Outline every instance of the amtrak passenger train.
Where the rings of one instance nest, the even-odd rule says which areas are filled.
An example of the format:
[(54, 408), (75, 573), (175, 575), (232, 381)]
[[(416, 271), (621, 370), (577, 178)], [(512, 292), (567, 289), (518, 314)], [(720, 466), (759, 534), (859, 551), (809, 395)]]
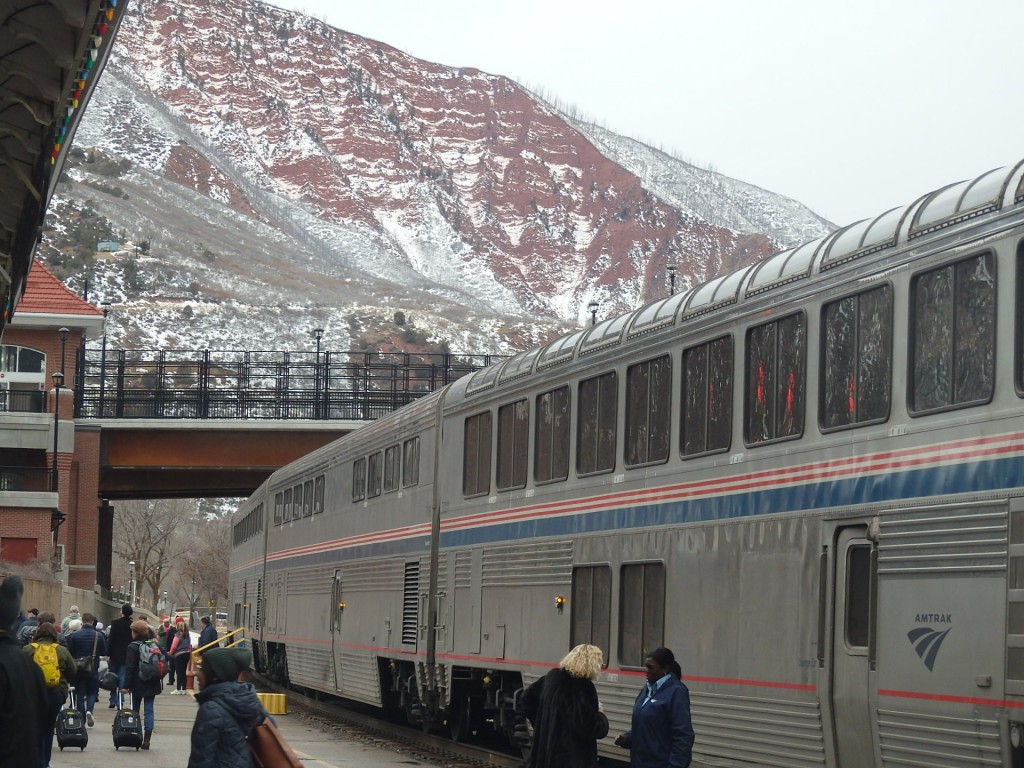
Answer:
[(901, 207), (471, 374), (273, 473), (235, 516), (230, 595), (233, 624), (249, 628), (261, 670), (299, 687), (376, 705), (462, 741), (489, 730), (527, 747), (529, 736), (516, 706), (521, 691), (581, 641), (602, 647), (607, 665), (596, 683), (611, 724), (611, 737), (598, 744), (603, 756), (628, 759), (611, 739), (627, 727), (649, 649), (672, 647), (692, 696), (696, 765), (861, 768), (880, 766), (1024, 766), (1024, 162), (937, 190)]

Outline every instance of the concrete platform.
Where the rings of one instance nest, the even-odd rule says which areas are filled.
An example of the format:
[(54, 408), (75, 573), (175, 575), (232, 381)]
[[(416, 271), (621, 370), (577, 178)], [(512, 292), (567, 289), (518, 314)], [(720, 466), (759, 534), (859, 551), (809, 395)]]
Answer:
[[(102, 691), (94, 712), (95, 726), (89, 730), (90, 743), (85, 750), (69, 749), (61, 752), (54, 741), (51, 768), (116, 768), (121, 765), (133, 768), (185, 768), (191, 750), (190, 735), (198, 708), (191, 691), (187, 696), (170, 695), (171, 687), (167, 687), (155, 700), (155, 727), (150, 751), (115, 750), (112, 742), (111, 727), (114, 710), (107, 708), (107, 693)], [(329, 768), (357, 765), (361, 768), (395, 768), (421, 762), (407, 752), (399, 752), (376, 746), (363, 739), (349, 738), (339, 729), (326, 730), (313, 719), (295, 713), (273, 716), (281, 731), (306, 766)]]

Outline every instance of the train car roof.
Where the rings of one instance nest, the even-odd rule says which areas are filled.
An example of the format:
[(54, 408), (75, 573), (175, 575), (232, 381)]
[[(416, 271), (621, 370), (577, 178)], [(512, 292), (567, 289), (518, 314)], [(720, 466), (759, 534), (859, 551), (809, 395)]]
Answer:
[(471, 374), (451, 384), (445, 401), (448, 406), (544, 369), (578, 359), (602, 349), (624, 344), (653, 332), (675, 326), (683, 327), (695, 318), (722, 311), (755, 297), (760, 297), (840, 265), (893, 249), (975, 218), (993, 214), (1024, 203), (1024, 159), (1014, 165), (989, 171), (976, 178), (955, 183), (923, 195), (910, 205), (886, 211), (871, 219), (861, 220), (795, 248), (783, 250), (760, 261), (635, 310), (563, 336)]

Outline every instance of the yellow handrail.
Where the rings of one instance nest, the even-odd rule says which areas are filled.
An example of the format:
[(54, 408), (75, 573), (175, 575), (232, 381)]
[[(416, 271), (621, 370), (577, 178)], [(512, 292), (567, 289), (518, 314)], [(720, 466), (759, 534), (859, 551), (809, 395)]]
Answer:
[(191, 651), (191, 662), (197, 665), (203, 651), (212, 647), (219, 646), (226, 640), (235, 635), (240, 635), (235, 641), (224, 646), (229, 648), (238, 646), (246, 641), (244, 634), (245, 628), (241, 627), (207, 644)]

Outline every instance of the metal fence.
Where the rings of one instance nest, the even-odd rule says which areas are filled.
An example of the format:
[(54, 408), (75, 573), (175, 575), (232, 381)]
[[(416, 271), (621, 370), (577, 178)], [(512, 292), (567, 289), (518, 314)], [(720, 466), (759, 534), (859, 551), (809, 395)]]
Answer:
[(499, 361), (502, 356), (360, 352), (303, 352), (212, 350), (110, 350), (85, 347), (80, 352), (75, 394), (75, 413), (77, 418), (196, 419), (339, 419), (374, 420), (473, 371)]

